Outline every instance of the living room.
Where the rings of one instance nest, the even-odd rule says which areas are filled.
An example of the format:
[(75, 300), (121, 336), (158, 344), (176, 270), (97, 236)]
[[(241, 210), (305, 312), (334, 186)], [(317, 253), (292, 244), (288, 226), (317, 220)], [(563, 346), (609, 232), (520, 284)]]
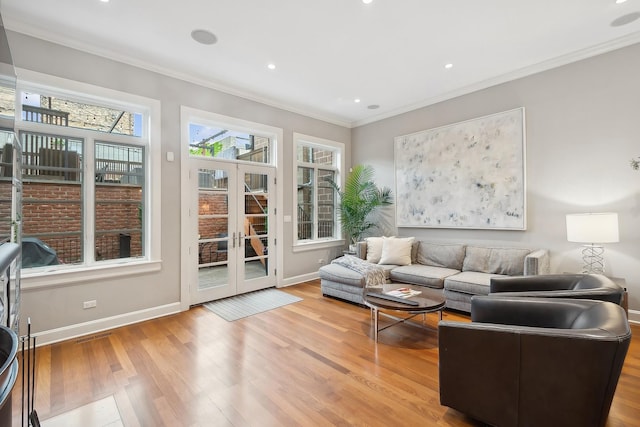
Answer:
[[(182, 106), (281, 129), (278, 182), (282, 182), (277, 209), (287, 217), (295, 214), (292, 190), (295, 174), (291, 166), (295, 132), (345, 144), (345, 165), (368, 164), (375, 168), (377, 184), (395, 188), (394, 143), (395, 137), (523, 107), (526, 125), (526, 173), (527, 229), (518, 231), (429, 228), (387, 228), (380, 232), (442, 242), (463, 242), (549, 249), (552, 272), (579, 272), (582, 263), (579, 244), (566, 241), (566, 214), (589, 212), (618, 212), (621, 241), (606, 245), (606, 274), (625, 279), (629, 295), (629, 319), (640, 323), (640, 260), (638, 227), (640, 176), (628, 163), (638, 156), (637, 102), (640, 53), (637, 21), (626, 26), (635, 30), (615, 43), (576, 54), (575, 59), (551, 60), (532, 69), (515, 71), (509, 76), (471, 88), (447, 99), (436, 99), (376, 120), (340, 123), (244, 97), (200, 81), (189, 81), (179, 74), (171, 75), (117, 55), (103, 46), (84, 51), (78, 41), (48, 38), (28, 25), (28, 18), (14, 19), (4, 11), (14, 2), (3, 1), (1, 10), (19, 80), (49, 86), (65, 83), (94, 86), (155, 100), (159, 105), (159, 168), (153, 174), (162, 196), (154, 214), (159, 223), (154, 231), (161, 247), (148, 272), (107, 272), (91, 276), (67, 277), (63, 272), (35, 278), (23, 275), (22, 319), (31, 318), (34, 332), (40, 334), (43, 344), (93, 334), (114, 327), (189, 310), (189, 288), (185, 281), (182, 198), (186, 147), (182, 146), (181, 110)], [(278, 217), (277, 287), (286, 287), (318, 278), (318, 259), (326, 263), (342, 253), (344, 241), (305, 250), (295, 246), (293, 225)], [(97, 300), (95, 309), (83, 309), (84, 301)], [(390, 224), (394, 223), (394, 208), (385, 211)], [(624, 5), (633, 12), (633, 0)]]

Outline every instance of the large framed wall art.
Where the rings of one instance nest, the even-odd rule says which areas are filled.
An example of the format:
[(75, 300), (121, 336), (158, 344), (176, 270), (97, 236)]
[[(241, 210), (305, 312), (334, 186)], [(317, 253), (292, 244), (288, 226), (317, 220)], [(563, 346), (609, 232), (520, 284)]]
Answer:
[(524, 108), (503, 112), (395, 138), (396, 221), (398, 227), (417, 227), (516, 230), (526, 230), (525, 135)]

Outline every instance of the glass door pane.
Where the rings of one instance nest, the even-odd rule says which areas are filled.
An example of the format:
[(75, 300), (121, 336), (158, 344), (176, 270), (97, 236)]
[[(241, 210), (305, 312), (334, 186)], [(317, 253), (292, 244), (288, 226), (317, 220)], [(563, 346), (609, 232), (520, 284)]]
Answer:
[(198, 285), (199, 289), (228, 284), (228, 258), (229, 236), (228, 175), (226, 171), (215, 169), (200, 169), (198, 171), (198, 264), (199, 275)]
[(268, 203), (268, 187), (267, 176), (263, 174), (249, 173), (244, 173), (245, 186), (244, 203), (244, 246), (245, 250), (244, 257), (244, 273), (245, 279), (252, 279), (266, 276), (268, 268), (268, 224), (267, 217), (269, 208)]
[(273, 171), (269, 168), (263, 168), (244, 166), (241, 176), (243, 189), (243, 200), (241, 224), (242, 228), (242, 242), (243, 270), (238, 273), (245, 277), (242, 285), (244, 291), (259, 289), (266, 286), (272, 286), (274, 274), (272, 273), (274, 265), (270, 268), (269, 263), (270, 258), (269, 247), (272, 241), (272, 232), (269, 226), (274, 220), (272, 216), (273, 208), (270, 196), (270, 185), (273, 181)]

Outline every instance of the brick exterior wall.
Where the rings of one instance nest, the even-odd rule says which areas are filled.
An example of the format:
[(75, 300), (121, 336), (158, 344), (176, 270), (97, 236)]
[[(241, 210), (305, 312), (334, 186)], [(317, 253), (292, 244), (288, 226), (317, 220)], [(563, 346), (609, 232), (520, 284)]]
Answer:
[(10, 240), (11, 224), (11, 219), (12, 187), (10, 178), (3, 178), (0, 182), (0, 241)]
[[(23, 200), (22, 215), (23, 237), (37, 237), (55, 250), (60, 261), (64, 263), (82, 262), (82, 218), (81, 187), (80, 183), (56, 181), (57, 182), (25, 182), (23, 186)], [(95, 255), (97, 260), (119, 258), (122, 250), (120, 233), (131, 236), (129, 253), (131, 257), (142, 256), (141, 212), (139, 208), (142, 197), (141, 187), (132, 185), (109, 185), (96, 183), (96, 242)]]
[[(209, 192), (201, 192), (199, 196), (199, 215), (225, 215), (228, 213), (227, 202), (227, 195), (223, 193)], [(201, 239), (209, 239), (223, 237), (222, 234), (227, 232), (228, 224), (227, 218), (199, 218), (198, 232)], [(200, 243), (199, 254), (199, 263), (208, 263), (212, 262), (223, 261), (227, 259), (227, 254), (219, 251), (226, 248), (223, 242), (204, 242)]]

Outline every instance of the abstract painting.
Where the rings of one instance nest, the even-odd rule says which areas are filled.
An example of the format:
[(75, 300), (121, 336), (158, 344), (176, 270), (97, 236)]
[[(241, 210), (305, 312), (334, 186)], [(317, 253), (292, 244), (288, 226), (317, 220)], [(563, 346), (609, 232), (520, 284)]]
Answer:
[(524, 107), (420, 132), (395, 138), (396, 219), (398, 227), (418, 227), (516, 230), (526, 230), (525, 146)]

